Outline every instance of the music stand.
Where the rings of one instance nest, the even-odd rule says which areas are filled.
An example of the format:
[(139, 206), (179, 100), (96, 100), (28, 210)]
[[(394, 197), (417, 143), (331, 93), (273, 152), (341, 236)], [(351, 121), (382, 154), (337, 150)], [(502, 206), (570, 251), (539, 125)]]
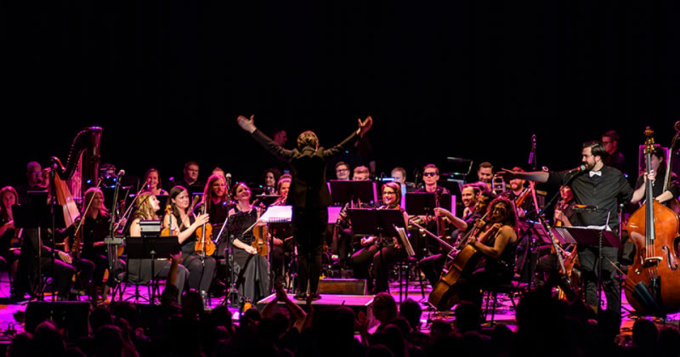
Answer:
[(570, 240), (577, 244), (584, 246), (592, 246), (598, 248), (598, 268), (599, 274), (597, 274), (598, 300), (598, 310), (601, 305), (602, 279), (602, 268), (603, 264), (602, 247), (607, 247), (620, 248), (621, 244), (619, 238), (615, 235), (613, 231), (607, 230), (608, 225), (602, 226), (590, 226), (584, 227), (580, 226), (570, 227), (560, 227), (556, 228), (557, 231), (563, 233), (567, 240)]
[(330, 180), (329, 184), (334, 205), (339, 206), (343, 206), (350, 202), (356, 202), (359, 200), (365, 203), (374, 203), (378, 201), (375, 182), (366, 180), (361, 181), (351, 180)]
[[(130, 237), (126, 239), (127, 259), (139, 259), (142, 263), (144, 259), (150, 260), (151, 268), (151, 292), (149, 298), (149, 303), (154, 304), (156, 296), (155, 292), (156, 289), (154, 281), (156, 280), (155, 271), (155, 259), (168, 258), (173, 254), (177, 254), (180, 250), (180, 245), (177, 236), (161, 236), (142, 231), (142, 237)], [(148, 221), (140, 221), (140, 226), (142, 222), (150, 222)], [(181, 290), (182, 287), (177, 288)]]
[(420, 192), (416, 193), (406, 193), (405, 197), (406, 204), (405, 210), (411, 215), (425, 215), (434, 216), (434, 207), (440, 207), (452, 212), (452, 205), (451, 194), (443, 193), (439, 195), (439, 205), (437, 205), (437, 200), (436, 193), (428, 192)]
[[(63, 214), (54, 214), (57, 212), (63, 212), (63, 206), (56, 204), (52, 205), (48, 204), (48, 191), (27, 191), (28, 203), (23, 205), (13, 205), (12, 208), (14, 223), (16, 229), (25, 228), (32, 229), (36, 229), (37, 236), (27, 235), (22, 244), (22, 252), (24, 248), (28, 252), (34, 248), (37, 252), (37, 285), (35, 290), (30, 294), (39, 300), (44, 300), (44, 288), (42, 282), (42, 244), (41, 228), (65, 227), (65, 222)], [(52, 272), (54, 277), (54, 262), (52, 259)], [(52, 284), (52, 295), (54, 300), (54, 284)], [(51, 250), (52, 257), (54, 260), (54, 249)], [(54, 232), (52, 239), (54, 241)]]

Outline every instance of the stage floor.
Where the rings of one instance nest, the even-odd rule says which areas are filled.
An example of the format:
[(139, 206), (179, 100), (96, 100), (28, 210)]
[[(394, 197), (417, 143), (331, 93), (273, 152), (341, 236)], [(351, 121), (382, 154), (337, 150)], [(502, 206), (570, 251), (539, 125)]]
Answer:
[[(24, 331), (24, 322), (17, 322), (15, 315), (25, 313), (29, 300), (17, 302), (9, 302), (9, 284), (3, 281), (0, 285), (0, 342), (8, 340), (15, 333)], [(428, 305), (427, 300), (432, 288), (427, 286), (423, 296), (418, 281), (409, 283), (407, 296), (420, 303), (423, 309), (421, 320), (421, 330), (427, 333), (431, 322), (436, 319), (444, 319), (448, 321), (453, 321), (453, 312), (437, 312)], [(322, 299), (313, 302), (314, 305), (341, 305), (345, 304), (349, 306), (370, 305), (373, 299), (373, 295), (332, 295), (322, 294)], [(494, 323), (507, 325), (515, 331), (515, 311), (509, 298), (503, 294), (499, 294)], [(631, 333), (635, 318), (627, 312), (632, 310), (622, 293), (623, 316), (622, 333)], [(680, 312), (679, 314), (669, 315), (665, 321), (656, 321), (658, 325), (669, 324), (680, 327)], [(225, 297), (212, 297), (208, 302), (206, 308), (211, 309), (223, 303)], [(390, 290), (396, 301), (400, 303), (399, 285), (396, 281), (391, 283)], [(123, 299), (134, 302), (134, 288), (128, 288)], [(238, 309), (229, 307), (234, 317), (234, 321), (238, 321), (239, 315)], [(262, 301), (255, 305), (262, 307), (273, 296), (269, 296)], [(139, 289), (142, 296), (147, 297), (147, 289)], [(47, 294), (44, 301), (52, 302), (52, 296)], [(148, 304), (141, 298), (139, 304)], [(87, 301), (86, 297), (82, 296), (80, 301)], [(490, 323), (486, 321), (485, 326), (490, 327)], [(517, 303), (520, 297), (515, 297)], [(293, 299), (292, 293), (289, 297)]]

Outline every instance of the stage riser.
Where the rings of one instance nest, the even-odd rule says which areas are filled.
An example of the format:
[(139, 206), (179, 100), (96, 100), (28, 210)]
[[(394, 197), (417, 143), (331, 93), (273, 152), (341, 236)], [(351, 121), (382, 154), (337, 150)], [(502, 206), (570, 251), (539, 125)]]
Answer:
[(366, 279), (337, 279), (327, 278), (319, 281), (319, 292), (322, 294), (329, 294), (352, 295), (366, 295), (367, 290), (366, 285)]

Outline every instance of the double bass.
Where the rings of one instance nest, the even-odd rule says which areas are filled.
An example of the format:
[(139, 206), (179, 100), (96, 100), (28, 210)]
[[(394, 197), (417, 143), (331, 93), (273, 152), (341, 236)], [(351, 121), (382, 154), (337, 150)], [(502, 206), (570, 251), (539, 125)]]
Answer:
[[(636, 248), (634, 263), (629, 267), (624, 286), (626, 297), (628, 301), (638, 314), (664, 317), (668, 314), (680, 311), (680, 273), (675, 242), (676, 238), (680, 236), (678, 215), (674, 211), (655, 200), (652, 193), (653, 189), (651, 180), (645, 180), (645, 203), (631, 215), (628, 224), (629, 235)], [(646, 139), (645, 147), (646, 161), (646, 173), (651, 172), (651, 156), (654, 146), (653, 132), (648, 126), (645, 131)], [(674, 143), (673, 148), (677, 138), (677, 134)]]

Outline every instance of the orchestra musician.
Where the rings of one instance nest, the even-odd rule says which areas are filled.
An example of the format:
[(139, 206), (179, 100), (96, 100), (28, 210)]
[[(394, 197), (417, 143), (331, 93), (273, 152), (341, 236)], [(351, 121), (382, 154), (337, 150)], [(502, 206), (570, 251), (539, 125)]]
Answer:
[[(557, 278), (559, 277), (558, 273), (560, 268), (558, 259), (555, 252), (551, 251), (545, 254), (538, 259), (534, 279), (534, 286), (540, 288), (549, 282), (549, 286), (560, 285), (565, 288)], [(554, 226), (571, 227), (577, 213), (574, 209), (575, 205), (573, 192), (567, 184), (560, 187), (560, 198), (555, 206), (554, 215)], [(572, 247), (564, 247), (565, 250), (564, 254), (572, 254), (567, 252), (572, 251)]]
[[(666, 175), (667, 165), (665, 164), (664, 151), (662, 148), (657, 146), (652, 150), (651, 157), (651, 172), (640, 175), (637, 180), (631, 203), (638, 204), (644, 199), (646, 191), (646, 181), (650, 179), (653, 183), (652, 187), (653, 189), (652, 196), (660, 203), (667, 205), (672, 198), (677, 198), (680, 193), (680, 188), (675, 173), (671, 172), (668, 188), (664, 190), (663, 180)], [(661, 181), (657, 182), (658, 177)]]
[[(146, 259), (128, 259), (128, 279), (133, 282), (138, 283), (146, 283), (150, 281), (152, 277), (152, 263), (155, 278), (168, 278), (171, 266), (171, 261), (157, 259), (153, 260), (144, 258)], [(135, 203), (137, 207), (134, 220), (131, 223), (129, 229), (129, 239), (139, 239), (142, 237), (140, 225), (140, 221), (145, 220), (155, 220), (159, 222), (160, 218), (157, 213), (160, 209), (160, 203), (156, 196), (147, 192), (137, 196)], [(175, 285), (178, 289), (178, 301), (181, 301), (181, 297), (185, 281), (189, 275), (189, 271), (181, 264), (177, 266)]]
[[(361, 244), (364, 248), (357, 252), (352, 256), (351, 261), (354, 273), (354, 277), (358, 279), (367, 279), (367, 284), (373, 295), (382, 292), (388, 292), (388, 272), (390, 267), (405, 256), (405, 250), (397, 237), (384, 237), (370, 236), (361, 239)], [(401, 207), (401, 189), (400, 185), (394, 182), (387, 182), (382, 187), (382, 195), (383, 205), (377, 209), (387, 209), (400, 210), (403, 214), (405, 226), (408, 226), (408, 215)], [(375, 285), (373, 285), (368, 272), (371, 262), (373, 265), (373, 279), (375, 279)]]
[(205, 234), (205, 241), (213, 239), (207, 232), (207, 226), (203, 228), (205, 224), (209, 223), (209, 214), (194, 214), (191, 210), (188, 190), (182, 186), (176, 186), (171, 189), (169, 194), (171, 211), (166, 213), (163, 222), (163, 227), (170, 228), (171, 236), (177, 236), (179, 241), (182, 253), (182, 265), (189, 271), (188, 280), (188, 284), (189, 288), (199, 291), (205, 302), (215, 270), (216, 263), (214, 258), (206, 254), (204, 255), (195, 250), (197, 241), (203, 237), (197, 235), (197, 229), (205, 230), (201, 235)]
[(85, 205), (82, 207), (84, 220), (81, 227), (82, 257), (94, 263), (94, 271), (92, 277), (92, 285), (90, 289), (91, 302), (95, 305), (107, 302), (109, 288), (114, 285), (114, 278), (118, 272), (109, 272), (109, 277), (106, 283), (102, 282), (109, 265), (107, 246), (104, 242), (104, 239), (109, 236), (110, 221), (111, 217), (108, 210), (104, 204), (104, 196), (102, 190), (97, 187), (92, 187), (85, 191)]
[[(272, 240), (270, 262), (273, 274), (273, 280), (283, 275), (283, 268), (289, 263), (286, 258), (290, 259), (290, 257), (294, 250), (294, 243), (292, 235), (292, 229), (289, 222), (283, 222), (279, 223), (275, 222), (269, 224), (269, 230)], [(277, 184), (277, 193), (279, 197), (271, 206), (285, 205), (292, 180), (289, 174), (282, 175)]]
[[(203, 196), (201, 202), (194, 210), (194, 212), (202, 212), (205, 205), (205, 212), (208, 214), (213, 234), (216, 235), (220, 233), (227, 218), (230, 207), (229, 197), (227, 189), (227, 180), (224, 172), (220, 169), (215, 169), (208, 179), (205, 186)], [(226, 289), (225, 282), (227, 278), (227, 270), (216, 266), (216, 273), (211, 285), (209, 293), (216, 295), (222, 294)], [(225, 257), (225, 250), (227, 249), (228, 239), (224, 239), (224, 233), (222, 237), (212, 237), (216, 242), (216, 247), (214, 255), (216, 262)]]
[(487, 206), (486, 221), (480, 219), (474, 226), (483, 229), (483, 233), (469, 237), (467, 243), (473, 246), (481, 255), (481, 260), (470, 273), (464, 272), (454, 285), (457, 290), (461, 300), (471, 301), (481, 307), (482, 299), (481, 289), (511, 282), (514, 272), (514, 265), (517, 246), (519, 241), (517, 234), (517, 217), (512, 201), (504, 197), (497, 197)]
[(251, 201), (251, 191), (245, 183), (237, 183), (230, 189), (236, 205), (229, 212), (229, 218), (227, 230), (231, 244), (234, 263), (233, 269), (236, 276), (236, 285), (239, 292), (251, 302), (258, 301), (269, 293), (269, 263), (265, 256), (258, 254), (258, 250), (252, 243), (258, 239), (256, 235), (257, 231), (264, 232), (265, 223), (259, 222), (261, 212), (259, 208), (252, 205)]
[(323, 241), (328, 223), (328, 213), (327, 208), (332, 202), (325, 176), (327, 161), (345, 151), (351, 142), (365, 135), (370, 129), (372, 125), (372, 119), (369, 115), (365, 121), (358, 120), (359, 128), (341, 143), (330, 149), (324, 149), (320, 147), (318, 138), (313, 131), (305, 131), (298, 136), (296, 149), (288, 150), (277, 144), (255, 127), (252, 115), (250, 119), (240, 116), (236, 119), (240, 127), (246, 131), (272, 154), (288, 161), (290, 165), (293, 180), (287, 202), (292, 208), (292, 222), (297, 249), (298, 283), (297, 299), (306, 299), (308, 284), (313, 299), (319, 299), (318, 286), (321, 273), (321, 258), (323, 247)]
[(5, 186), (0, 191), (0, 254), (5, 260), (6, 265), (12, 281), (15, 279), (20, 253), (19, 247), (20, 243), (16, 241), (19, 240), (21, 235), (14, 225), (14, 219), (12, 206), (19, 203), (18, 192), (11, 186)]
[(162, 181), (160, 177), (157, 169), (151, 167), (145, 174), (143, 180), (144, 184), (144, 188), (141, 192), (150, 192), (156, 195), (168, 195), (168, 192), (162, 188)]
[[(549, 172), (539, 171), (526, 173), (509, 170), (504, 170), (503, 175), (509, 178), (517, 177), (535, 181), (563, 185), (569, 182), (574, 195), (574, 199), (577, 204), (589, 206), (598, 208), (578, 212), (571, 223), (576, 226), (606, 226), (616, 234), (618, 230), (618, 203), (629, 203), (633, 195), (633, 191), (624, 175), (618, 169), (605, 165), (603, 160), (607, 157), (607, 152), (600, 141), (591, 141), (583, 144), (581, 155), (585, 170), (580, 169), (561, 172)], [(598, 308), (599, 297), (597, 289), (598, 277), (600, 267), (603, 274), (600, 278), (603, 285), (607, 302), (607, 309), (620, 315), (621, 301), (620, 287), (616, 277), (616, 268), (609, 262), (616, 262), (618, 258), (618, 248), (603, 246), (600, 254), (606, 260), (599, 262), (600, 253), (597, 246), (588, 246), (578, 245), (577, 250), (584, 282), (586, 303), (595, 309)]]
[[(435, 208), (435, 215), (446, 217), (458, 228), (457, 243), (466, 236), (472, 229), (477, 221), (486, 213), (488, 205), (496, 196), (490, 192), (480, 192), (478, 198), (473, 200), (472, 197), (478, 197), (470, 195), (480, 190), (477, 184), (464, 184), (462, 195), (464, 203), (467, 201), (470, 206), (474, 201), (474, 207), (467, 206), (462, 219), (454, 216), (448, 210), (441, 208)], [(441, 275), (449, 252), (444, 252), (426, 257), (420, 260), (418, 264), (420, 269), (433, 287), (436, 285)]]
[[(505, 193), (506, 197), (513, 201), (517, 210), (518, 219), (528, 219), (528, 213), (532, 211), (533, 202), (531, 196), (530, 187), (525, 187), (526, 180), (519, 178), (514, 178), (509, 180), (509, 190)], [(525, 172), (521, 167), (514, 167), (513, 170), (520, 172)]]

